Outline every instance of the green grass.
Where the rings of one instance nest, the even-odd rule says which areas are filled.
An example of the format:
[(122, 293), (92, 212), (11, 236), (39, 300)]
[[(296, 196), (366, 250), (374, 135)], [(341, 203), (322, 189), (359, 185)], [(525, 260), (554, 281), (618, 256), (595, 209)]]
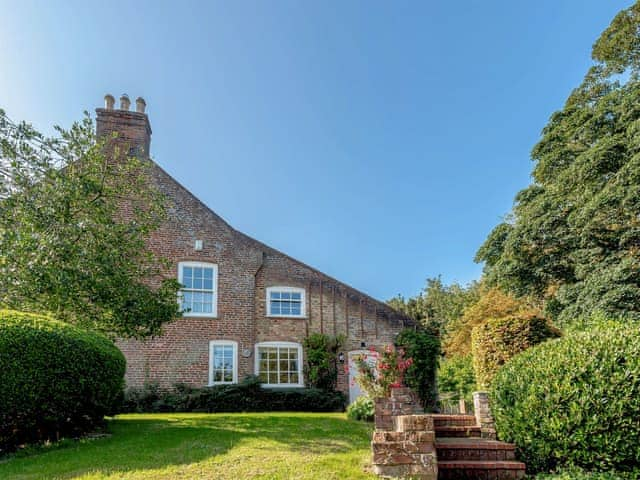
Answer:
[(271, 413), (256, 414), (139, 414), (121, 415), (108, 422), (109, 436), (90, 440), (66, 441), (46, 447), (39, 447), (0, 460), (0, 479), (24, 480), (39, 479), (125, 479), (129, 480), (150, 479), (226, 479), (241, 480), (247, 478), (272, 479), (372, 479), (377, 477), (363, 472), (370, 458), (370, 425), (349, 420), (341, 414)]

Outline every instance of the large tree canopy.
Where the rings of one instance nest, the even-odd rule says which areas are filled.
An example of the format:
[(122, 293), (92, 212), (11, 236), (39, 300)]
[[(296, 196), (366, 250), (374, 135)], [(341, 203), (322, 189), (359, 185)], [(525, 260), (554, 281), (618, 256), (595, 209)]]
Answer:
[(618, 15), (594, 45), (593, 56), (595, 63), (580, 86), (571, 94), (562, 110), (553, 114), (532, 154), (534, 164), (532, 184), (517, 194), (512, 215), (493, 230), (477, 253), (476, 261), (484, 261), (487, 280), (519, 295), (533, 295), (545, 299), (548, 313), (562, 325), (575, 318), (598, 312), (640, 320), (640, 80), (640, 4), (636, 4)]
[(0, 304), (16, 309), (52, 312), (63, 320), (116, 335), (141, 337), (157, 333), (163, 323), (179, 315), (176, 297), (178, 286), (177, 281), (161, 279), (162, 261), (148, 250), (144, 240), (159, 225), (164, 213), (164, 200), (149, 182), (148, 161), (122, 155), (115, 149), (107, 156), (104, 142), (96, 141), (93, 124), (89, 116), (69, 130), (57, 129), (59, 137), (47, 139), (27, 124), (13, 122), (0, 109)]

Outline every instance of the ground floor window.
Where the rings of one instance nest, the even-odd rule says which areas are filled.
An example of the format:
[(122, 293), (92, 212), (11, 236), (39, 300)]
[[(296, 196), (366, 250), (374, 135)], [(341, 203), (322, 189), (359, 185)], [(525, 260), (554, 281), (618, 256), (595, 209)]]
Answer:
[(256, 373), (265, 386), (303, 386), (302, 369), (302, 348), (300, 344), (289, 342), (264, 342), (256, 345)]
[(224, 340), (215, 340), (210, 342), (210, 357), (209, 380), (209, 385), (237, 383), (237, 342)]

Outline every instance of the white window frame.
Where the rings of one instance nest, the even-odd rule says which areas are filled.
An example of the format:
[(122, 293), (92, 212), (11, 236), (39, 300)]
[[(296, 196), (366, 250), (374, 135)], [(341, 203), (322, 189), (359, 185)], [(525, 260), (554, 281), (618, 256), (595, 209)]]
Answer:
[[(304, 387), (303, 370), (303, 349), (301, 344), (293, 342), (275, 341), (270, 341), (266, 342), (260, 342), (255, 345), (255, 375), (259, 377), (260, 371), (260, 360), (259, 351), (260, 347), (296, 348), (298, 351), (298, 384), (289, 383), (283, 384), (278, 383), (278, 384), (263, 383), (262, 386), (268, 388), (300, 388)], [(279, 367), (279, 361), (278, 363), (278, 369)]]
[[(178, 280), (181, 285), (183, 285), (183, 267), (192, 267), (213, 268), (213, 288), (212, 292), (213, 296), (212, 308), (212, 312), (194, 312), (190, 311), (181, 313), (185, 317), (200, 317), (217, 318), (218, 283), (218, 268), (217, 264), (194, 261), (186, 261), (178, 263)], [(181, 289), (178, 299), (178, 303), (182, 306), (182, 293), (183, 289)], [(203, 289), (201, 290), (187, 289), (191, 291), (209, 291)]]
[[(287, 286), (271, 286), (266, 289), (266, 317), (283, 318), (306, 318), (306, 292), (304, 288)], [(271, 306), (270, 297), (272, 292), (276, 292), (301, 293), (301, 309), (299, 315), (285, 314), (271, 314)]]
[[(236, 341), (226, 340), (211, 340), (209, 343), (209, 372), (208, 385), (210, 386), (224, 384), (234, 384), (238, 382), (238, 344)], [(214, 379), (214, 348), (217, 346), (231, 346), (233, 349), (233, 357), (232, 380), (231, 382), (223, 381), (214, 382), (213, 377)]]

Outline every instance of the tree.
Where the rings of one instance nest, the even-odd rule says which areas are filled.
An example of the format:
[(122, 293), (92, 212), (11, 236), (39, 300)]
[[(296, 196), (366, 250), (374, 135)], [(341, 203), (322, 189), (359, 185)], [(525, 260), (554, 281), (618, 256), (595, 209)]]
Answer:
[(65, 321), (120, 336), (144, 337), (159, 332), (161, 325), (180, 314), (176, 297), (179, 287), (176, 280), (162, 280), (163, 261), (148, 249), (145, 240), (159, 225), (164, 215), (164, 198), (150, 185), (150, 161), (123, 155), (116, 149), (107, 154), (106, 141), (96, 141), (93, 123), (88, 115), (68, 130), (57, 128), (58, 138), (46, 138), (26, 123), (15, 124), (0, 109), (0, 304), (21, 310), (46, 311)]
[(580, 86), (572, 92), (562, 110), (553, 114), (532, 154), (534, 164), (532, 184), (517, 194), (512, 215), (492, 231), (477, 253), (476, 260), (485, 262), (485, 275), (490, 284), (500, 286), (517, 295), (533, 295), (545, 301), (547, 313), (560, 325), (567, 325), (576, 318), (601, 313), (640, 321), (640, 141), (640, 79), (640, 2), (619, 13), (594, 45), (592, 55), (595, 62)]
[(519, 314), (526, 315), (536, 315), (540, 312), (532, 303), (504, 292), (497, 288), (483, 288), (477, 301), (465, 308), (461, 317), (451, 324), (444, 345), (444, 349), (447, 357), (463, 357), (471, 354), (471, 341), (473, 328), (484, 324), (490, 320), (508, 317)]
[(475, 302), (478, 298), (479, 284), (474, 281), (466, 287), (455, 282), (446, 286), (439, 277), (427, 279), (426, 286), (418, 296), (407, 299), (399, 295), (388, 302), (393, 308), (403, 312), (426, 326), (435, 326), (443, 334), (448, 330), (449, 326), (455, 322), (462, 314), (465, 307)]

